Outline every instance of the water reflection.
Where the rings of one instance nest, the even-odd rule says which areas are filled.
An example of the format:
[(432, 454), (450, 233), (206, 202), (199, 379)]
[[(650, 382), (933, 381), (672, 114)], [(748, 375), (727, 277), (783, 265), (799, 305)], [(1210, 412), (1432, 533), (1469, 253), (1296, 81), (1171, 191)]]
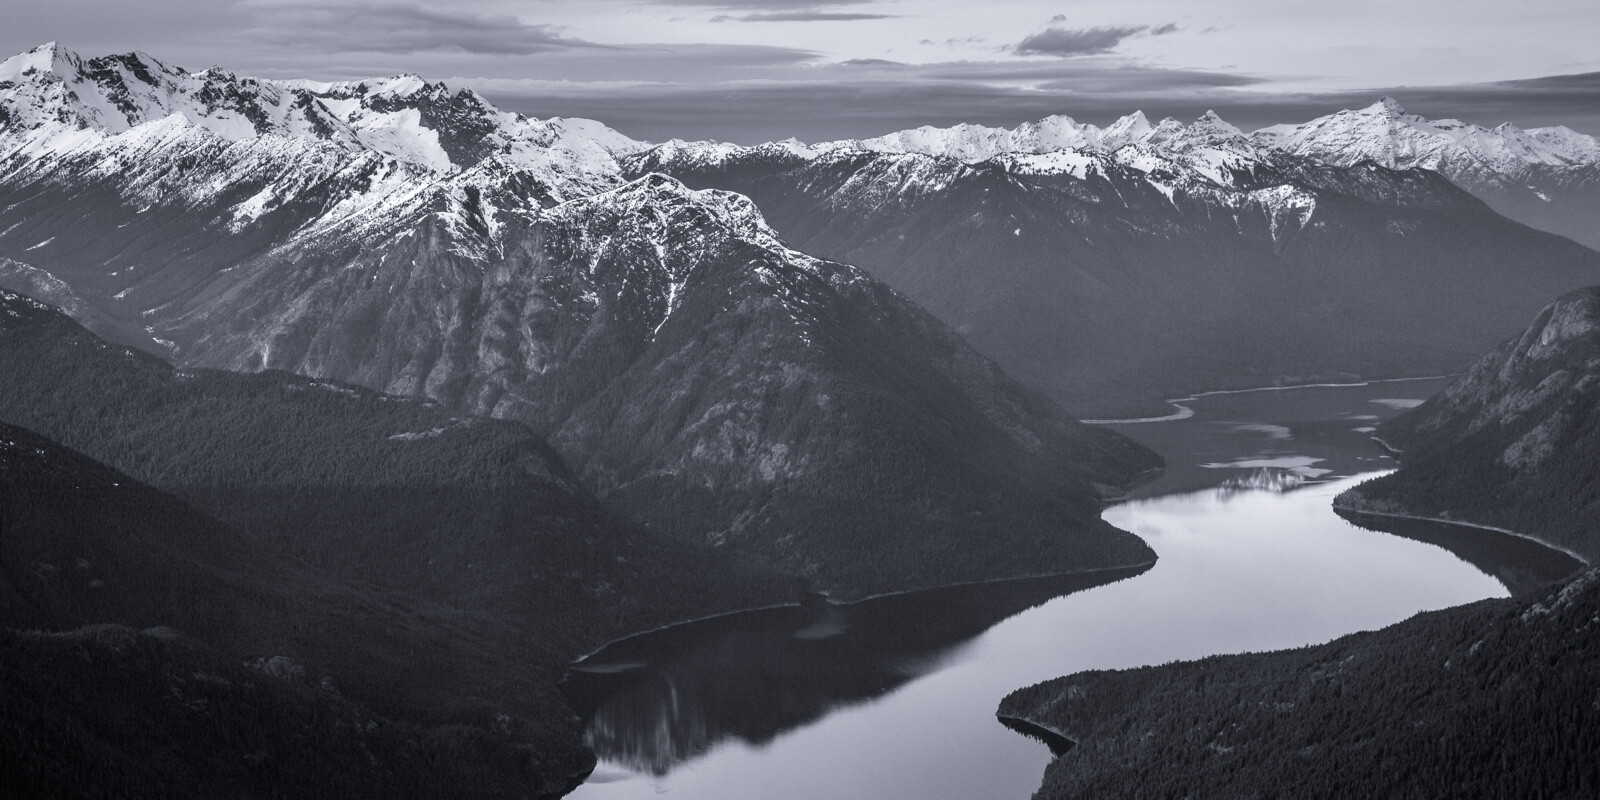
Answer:
[(1539, 593), (1584, 569), (1583, 562), (1568, 554), (1532, 540), (1485, 529), (1440, 522), (1379, 516), (1334, 509), (1340, 516), (1360, 527), (1440, 547), (1499, 581), (1514, 597)]
[(1137, 488), (1132, 497), (1153, 497), (1197, 490), (1226, 483), (1247, 483), (1252, 475), (1263, 472), (1292, 476), (1302, 482), (1335, 480), (1353, 475), (1394, 468), (1395, 462), (1370, 440), (1376, 425), (1419, 403), (1448, 384), (1447, 378), (1220, 393), (1197, 397), (1185, 403), (1190, 413), (1182, 419), (1162, 422), (1112, 423), (1109, 427), (1161, 453), (1167, 461), (1166, 473), (1158, 480)]
[(1565, 556), (1533, 543), (1475, 529), (1360, 519), (1359, 526), (1333, 513), (1331, 499), (1363, 478), (1394, 466), (1370, 440), (1371, 427), (1443, 385), (1420, 382), (1224, 395), (1196, 399), (1181, 421), (1115, 426), (1164, 454), (1170, 466), (1161, 480), (1103, 514), (1108, 522), (1144, 537), (1161, 559), (1141, 577), (1081, 592), (1097, 583), (1015, 582), (882, 599), (857, 606), (777, 609), (693, 624), (622, 642), (586, 661), (566, 686), (603, 760), (597, 773), (574, 794), (584, 800), (644, 800), (666, 793), (703, 800), (814, 800), (968, 800), (974, 797), (1025, 798), (1034, 791), (1051, 752), (996, 722), (995, 705), (1016, 688), (1081, 670), (1126, 668), (1217, 654), (1297, 647), (1391, 624), (1420, 612), (1526, 590), (1566, 571)]
[(730, 737), (761, 746), (781, 733), (815, 721), (832, 710), (881, 696), (918, 677), (948, 666), (960, 659), (963, 644), (1002, 620), (1055, 598), (1138, 575), (1148, 567), (961, 586), (878, 598), (844, 606), (821, 602), (717, 618), (623, 640), (575, 666), (563, 689), (577, 712), (585, 719), (592, 748), (607, 762), (660, 776)]

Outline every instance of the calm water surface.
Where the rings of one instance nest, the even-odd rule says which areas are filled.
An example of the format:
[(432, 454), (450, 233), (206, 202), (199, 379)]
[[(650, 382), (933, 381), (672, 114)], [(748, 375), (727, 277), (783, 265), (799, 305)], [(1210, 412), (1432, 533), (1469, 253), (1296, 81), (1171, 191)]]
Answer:
[[(1161, 557), (1149, 570), (960, 587), (841, 606), (825, 605), (754, 612), (678, 627), (621, 642), (581, 662), (566, 686), (575, 708), (583, 715), (602, 764), (573, 798), (805, 798), (1029, 798), (1051, 756), (1043, 745), (1007, 730), (993, 716), (1000, 698), (1016, 688), (1079, 670), (1121, 668), (1226, 653), (1294, 647), (1388, 625), (1417, 613), (1507, 594), (1507, 585), (1530, 586), (1558, 577), (1576, 565), (1546, 548), (1484, 531), (1464, 541), (1458, 528), (1426, 524), (1379, 532), (1358, 527), (1332, 513), (1330, 499), (1365, 475), (1391, 466), (1362, 430), (1437, 391), (1440, 381), (1216, 395), (1184, 402), (1194, 413), (1183, 419), (1115, 426), (1165, 454), (1169, 473), (1134, 499), (1106, 510), (1105, 519), (1144, 538)], [(1288, 492), (1218, 488), (1225, 483), (1290, 485), (1310, 481)]]

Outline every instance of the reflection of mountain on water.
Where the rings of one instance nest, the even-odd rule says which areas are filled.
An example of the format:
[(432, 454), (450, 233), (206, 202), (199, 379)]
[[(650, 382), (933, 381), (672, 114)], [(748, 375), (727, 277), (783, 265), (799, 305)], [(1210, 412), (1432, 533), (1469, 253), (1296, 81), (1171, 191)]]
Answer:
[(1348, 521), (1362, 528), (1381, 532), (1437, 546), (1450, 552), (1503, 584), (1514, 597), (1537, 593), (1581, 570), (1585, 565), (1573, 556), (1533, 540), (1492, 530), (1442, 522), (1381, 516), (1336, 508), (1335, 512)]
[(958, 647), (1000, 621), (1059, 596), (1118, 581), (1150, 569), (1141, 567), (954, 587), (880, 598), (843, 606), (820, 603), (737, 614), (658, 631), (615, 643), (576, 666), (563, 687), (573, 706), (584, 719), (592, 746), (601, 758), (660, 775), (731, 736), (758, 745), (825, 715), (831, 709), (876, 698), (958, 656)]

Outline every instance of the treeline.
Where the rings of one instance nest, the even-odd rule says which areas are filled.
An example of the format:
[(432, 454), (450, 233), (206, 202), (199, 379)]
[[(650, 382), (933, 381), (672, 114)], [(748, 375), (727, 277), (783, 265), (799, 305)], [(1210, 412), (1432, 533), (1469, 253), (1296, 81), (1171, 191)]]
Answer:
[(1002, 701), (1000, 713), (1022, 717), (1069, 735), (1078, 745), (1050, 765), (1037, 797), (1156, 798), (1212, 797), (1418, 798), (1465, 797), (1500, 800), (1600, 797), (1600, 692), (1593, 679), (1600, 667), (1600, 573), (1592, 570), (1557, 592), (1537, 598), (1494, 600), (1422, 615), (1374, 633), (1354, 634), (1320, 646), (1274, 653), (1233, 655), (1134, 670), (1080, 673), (1019, 690)]

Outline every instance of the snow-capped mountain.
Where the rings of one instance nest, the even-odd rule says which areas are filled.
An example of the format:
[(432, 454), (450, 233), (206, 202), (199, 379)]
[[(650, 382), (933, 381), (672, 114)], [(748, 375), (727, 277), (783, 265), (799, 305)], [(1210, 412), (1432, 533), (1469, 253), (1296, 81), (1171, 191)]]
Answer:
[[(944, 128), (926, 126), (873, 138), (805, 144), (794, 140), (751, 148), (719, 143), (670, 142), (658, 148), (669, 162), (706, 164), (764, 149), (813, 159), (832, 153), (859, 151), (889, 154), (917, 154), (976, 164), (1000, 158), (1059, 154), (1057, 160), (1116, 154), (1125, 147), (1144, 148), (1225, 183), (1228, 171), (1289, 154), (1344, 167), (1369, 162), (1393, 169), (1421, 168), (1439, 172), (1504, 215), (1535, 228), (1560, 234), (1600, 250), (1600, 141), (1564, 127), (1522, 129), (1508, 122), (1491, 129), (1451, 119), (1431, 120), (1406, 112), (1394, 99), (1385, 97), (1365, 108), (1338, 112), (1300, 125), (1284, 124), (1245, 133), (1210, 111), (1190, 124), (1167, 118), (1153, 125), (1141, 111), (1130, 114), (1103, 128), (1064, 116), (1053, 116), (1010, 129), (967, 124)], [(1123, 156), (1124, 161), (1150, 160)]]
[[(745, 148), (675, 142), (627, 157), (631, 173), (666, 172), (694, 186), (729, 189), (751, 196), (789, 243), (811, 253), (860, 265), (936, 313), (1010, 371), (1085, 414), (1124, 416), (1132, 398), (1158, 399), (1192, 391), (1314, 379), (1434, 374), (1459, 369), (1552, 296), (1600, 278), (1600, 253), (1510, 223), (1430, 169), (1395, 170), (1369, 162), (1338, 165), (1262, 145), (1212, 113), (1190, 123), (1129, 117), (1102, 131), (1051, 120), (1004, 134), (970, 127), (887, 136), (875, 143), (773, 144)], [(1093, 146), (1047, 149), (1070, 133)], [(1057, 140), (1040, 139), (1039, 130), (1054, 130)]]
[[(1021, 388), (933, 318), (855, 268), (811, 258), (784, 245), (745, 196), (713, 190), (693, 191), (667, 176), (650, 175), (608, 192), (543, 209), (507, 213), (492, 226), (474, 226), (432, 214), (356, 248), (285, 249), (240, 266), (238, 278), (215, 281), (202, 298), (155, 327), (188, 364), (249, 370), (272, 368), (353, 381), (394, 393), (426, 395), (463, 410), (528, 421), (545, 432), (603, 500), (662, 533), (715, 544), (813, 580), (816, 586), (847, 594), (983, 574), (1010, 559), (1008, 548), (1039, 518), (1064, 532), (1030, 557), (1068, 565), (1133, 563), (1146, 556), (1137, 542), (1097, 525), (1097, 484), (1124, 485), (1157, 460), (1130, 442), (1072, 422), (1053, 405)], [(882, 548), (903, 548), (911, 568), (896, 576), (873, 571)], [(931, 481), (939, 486), (931, 511), (910, 513)], [(866, 492), (843, 477), (886, 474)]]
[[(433, 213), (455, 226), (493, 226), (502, 206), (540, 208), (612, 188), (624, 182), (616, 158), (641, 146), (593, 120), (536, 120), (499, 111), (470, 90), (457, 91), (412, 76), (344, 83), (256, 80), (216, 68), (189, 73), (140, 53), (85, 59), (51, 43), (0, 63), (0, 203), (6, 208), (0, 250), (22, 264), (46, 272), (69, 287), (77, 299), (123, 326), (119, 332), (98, 324), (96, 330), (128, 343), (150, 344), (145, 316), (200, 286), (215, 273), (271, 251), (363, 242), (395, 225)], [(26, 290), (32, 287), (0, 273), (0, 285)]]
[(173, 126), (202, 129), (229, 143), (266, 138), (314, 141), (352, 152), (369, 152), (436, 173), (451, 173), (497, 158), (514, 167), (561, 174), (575, 181), (613, 173), (613, 155), (639, 149), (642, 145), (592, 120), (554, 118), (540, 121), (500, 111), (470, 89), (453, 90), (411, 74), (356, 82), (273, 81), (239, 76), (218, 67), (189, 73), (140, 52), (86, 59), (51, 42), (0, 63), (0, 122), (27, 152), (59, 152), (105, 145), (105, 139), (169, 119)]
[[(1064, 568), (1137, 564), (1151, 555), (1137, 540), (1098, 521), (1100, 487), (1125, 485), (1159, 459), (1124, 438), (1075, 423), (1055, 405), (1017, 384), (931, 316), (853, 267), (812, 258), (787, 246), (743, 195), (693, 190), (662, 174), (628, 180), (620, 160), (639, 146), (596, 123), (530, 120), (497, 112), (480, 98), (408, 77), (338, 84), (254, 81), (217, 70), (188, 74), (138, 54), (85, 60), (54, 47), (7, 62), (0, 104), (0, 246), (0, 282), (93, 308), (98, 326), (188, 366), (287, 370), (440, 401), (453, 409), (523, 420), (547, 435), (602, 501), (663, 534), (713, 543), (845, 595)], [(894, 551), (896, 571), (878, 571)]]
[(1600, 249), (1600, 141), (1564, 127), (1522, 129), (1507, 122), (1491, 129), (1453, 119), (1431, 120), (1406, 112), (1395, 100), (1386, 97), (1365, 108), (1338, 112), (1297, 126), (1279, 125), (1256, 131), (1250, 138), (1263, 146), (1340, 165), (1351, 165), (1368, 161), (1396, 169), (1421, 168), (1437, 171), (1508, 217)]

